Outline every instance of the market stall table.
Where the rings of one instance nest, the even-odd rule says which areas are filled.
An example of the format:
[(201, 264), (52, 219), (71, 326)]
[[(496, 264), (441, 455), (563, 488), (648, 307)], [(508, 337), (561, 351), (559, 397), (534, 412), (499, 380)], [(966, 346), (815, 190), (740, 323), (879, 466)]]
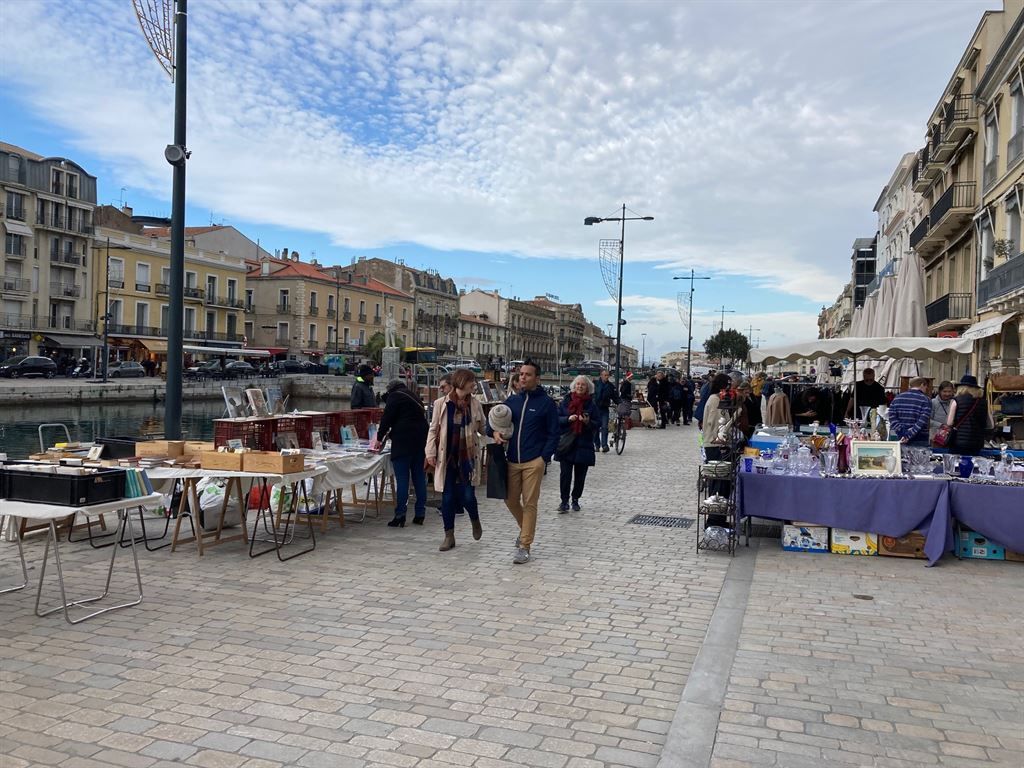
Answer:
[[(41, 568), (35, 607), (36, 615), (41, 617), (62, 610), (66, 621), (70, 624), (77, 624), (88, 619), (111, 611), (136, 605), (142, 602), (143, 592), (141, 574), (135, 544), (135, 538), (129, 510), (135, 507), (143, 507), (160, 501), (160, 495), (155, 493), (144, 496), (105, 502), (88, 506), (72, 507), (52, 504), (6, 500), (0, 501), (0, 517), (46, 521), (49, 530)], [(104, 590), (100, 595), (70, 601), (67, 596), (55, 522), (66, 518), (79, 512), (87, 517), (116, 513), (119, 518), (118, 534), (122, 541), (126, 533), (131, 546), (138, 593), (135, 599), (102, 608), (72, 619), (69, 609), (100, 601), (109, 594), (114, 565), (117, 553), (121, 547), (113, 547)], [(51, 541), (57, 570), (61, 605), (40, 611), (44, 579)], [(3, 590), (8, 591), (23, 588), (27, 583), (24, 556), (19, 538), (19, 551), (25, 582), (22, 586)]]
[(954, 519), (975, 531), (1015, 552), (1024, 552), (1024, 486), (1001, 485), (953, 480), (949, 482), (950, 511)]
[(897, 537), (919, 530), (927, 537), (924, 549), (930, 566), (938, 561), (953, 545), (948, 483), (941, 479), (897, 479), (860, 477), (842, 478), (758, 474), (740, 472), (737, 493), (737, 528), (744, 518), (757, 517), (776, 520), (798, 520), (833, 527)]
[[(314, 457), (326, 471), (314, 479), (312, 493), (317, 499), (323, 494), (331, 494), (340, 504), (342, 491), (351, 487), (353, 504), (358, 503), (355, 485), (368, 480), (372, 484), (376, 509), (378, 516), (385, 487), (393, 472), (389, 453), (357, 452), (347, 452), (336, 454), (328, 454), (322, 457)], [(365, 518), (366, 507), (371, 503), (369, 485), (363, 503), (363, 518)]]

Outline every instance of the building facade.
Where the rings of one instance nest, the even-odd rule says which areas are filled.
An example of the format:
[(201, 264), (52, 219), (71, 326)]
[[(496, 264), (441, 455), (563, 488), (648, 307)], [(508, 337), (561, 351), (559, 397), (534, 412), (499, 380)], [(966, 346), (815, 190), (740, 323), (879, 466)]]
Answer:
[(93, 216), (96, 203), (96, 179), (73, 161), (65, 158), (47, 158), (9, 144), (0, 143), (0, 185), (4, 198), (0, 227), (4, 235), (3, 278), (0, 287), (0, 338), (4, 357), (25, 354), (47, 354), (66, 357), (80, 357), (96, 346), (96, 322), (88, 287), (96, 270), (92, 246)]
[(903, 156), (876, 202), (874, 209), (878, 217), (878, 228), (876, 250), (876, 278), (868, 285), (867, 296), (871, 294), (880, 287), (881, 280), (896, 273), (900, 259), (909, 251), (909, 237), (924, 215), (922, 198), (913, 188), (912, 175), (917, 159), (916, 153), (908, 153)]
[(582, 361), (585, 357), (583, 341), (584, 331), (587, 322), (580, 304), (576, 303), (561, 303), (554, 300), (549, 296), (538, 296), (530, 302), (552, 312), (555, 317), (553, 332), (556, 345), (556, 358), (560, 365), (570, 364)]
[[(981, 204), (974, 221), (979, 257), (978, 269), (977, 306), (983, 335), (978, 342), (978, 369), (981, 374), (1004, 372), (1024, 373), (1024, 353), (1021, 342), (1024, 335), (1024, 257), (1022, 241), (1022, 213), (1024, 206), (1024, 52), (1024, 3), (1007, 1), (997, 24), (994, 16), (990, 21), (994, 28), (1004, 32), (996, 47), (994, 39), (988, 67), (975, 86), (974, 97), (981, 121), (978, 154), (981, 164)], [(1015, 18), (1008, 18), (1011, 5), (1017, 10)]]
[(484, 367), (491, 367), (500, 363), (498, 359), (503, 349), (505, 329), (490, 317), (486, 312), (482, 314), (461, 314), (459, 324), (459, 338), (458, 355), (464, 359), (474, 359)]
[(554, 312), (529, 301), (508, 299), (506, 334), (507, 360), (523, 360), (530, 358), (541, 367), (543, 374), (556, 372), (556, 352), (554, 332), (556, 318)]
[(855, 238), (851, 259), (851, 275), (853, 302), (855, 308), (862, 307), (869, 293), (869, 287), (875, 278), (876, 274), (876, 238)]
[(349, 267), (355, 275), (371, 277), (413, 297), (414, 301), (412, 346), (435, 347), (439, 355), (454, 356), (457, 352), (460, 310), (459, 305), (459, 294), (453, 279), (442, 276), (434, 270), (421, 270), (408, 267), (404, 263), (375, 258), (367, 259), (361, 258)]
[(852, 318), (853, 307), (852, 298), (853, 288), (852, 282), (846, 284), (834, 303), (828, 307), (823, 307), (818, 317), (819, 338), (834, 338), (848, 336)]

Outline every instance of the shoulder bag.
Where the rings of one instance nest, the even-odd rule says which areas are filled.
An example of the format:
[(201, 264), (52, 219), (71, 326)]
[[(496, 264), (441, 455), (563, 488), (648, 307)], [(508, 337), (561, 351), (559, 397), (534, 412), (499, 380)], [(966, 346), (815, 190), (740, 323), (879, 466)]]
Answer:
[(955, 426), (944, 425), (940, 426), (932, 440), (932, 446), (940, 448), (948, 448), (955, 444), (956, 432), (959, 427), (972, 415), (978, 404), (980, 397), (975, 399), (968, 411), (958, 420)]

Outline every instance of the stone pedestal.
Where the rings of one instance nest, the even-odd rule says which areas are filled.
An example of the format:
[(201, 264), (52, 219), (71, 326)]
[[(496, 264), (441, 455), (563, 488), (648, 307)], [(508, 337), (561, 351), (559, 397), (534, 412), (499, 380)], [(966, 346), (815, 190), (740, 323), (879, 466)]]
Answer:
[(401, 349), (398, 347), (385, 347), (382, 351), (382, 369), (380, 378), (385, 384), (393, 379), (400, 378), (400, 363)]

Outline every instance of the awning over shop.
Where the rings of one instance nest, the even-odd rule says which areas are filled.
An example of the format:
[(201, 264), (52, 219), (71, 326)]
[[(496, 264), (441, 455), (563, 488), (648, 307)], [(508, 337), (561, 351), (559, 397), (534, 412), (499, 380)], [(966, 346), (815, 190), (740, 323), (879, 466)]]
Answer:
[(166, 354), (168, 347), (167, 341), (163, 339), (141, 339), (141, 343), (151, 352), (159, 354)]
[(187, 345), (182, 345), (182, 351), (196, 354), (229, 355), (248, 356), (255, 356), (268, 357), (271, 353), (265, 350), (236, 347), (227, 348), (223, 347), (210, 347)]
[(1000, 314), (978, 322), (974, 324), (963, 333), (961, 338), (974, 340), (987, 338), (1001, 333), (1003, 324), (1014, 317), (1015, 313), (1009, 314)]
[(6, 229), (9, 233), (23, 236), (32, 237), (34, 232), (27, 225), (9, 218), (4, 221)]
[(268, 355), (274, 356), (286, 353), (289, 348), (247, 348), (243, 354), (261, 356), (264, 352)]
[(302, 354), (313, 356), (321, 356), (325, 353), (319, 350), (302, 350)]
[(872, 359), (893, 358), (936, 359), (947, 359), (953, 354), (970, 354), (973, 349), (972, 339), (962, 338), (954, 339), (926, 337), (881, 337), (877, 338), (833, 338), (794, 343), (783, 347), (755, 349), (749, 351), (750, 362), (770, 364), (778, 362), (825, 357), (832, 359), (848, 357), (867, 357)]
[(94, 337), (68, 335), (66, 334), (45, 334), (46, 340), (51, 344), (63, 348), (70, 349), (86, 347), (96, 347), (101, 346), (101, 342)]

